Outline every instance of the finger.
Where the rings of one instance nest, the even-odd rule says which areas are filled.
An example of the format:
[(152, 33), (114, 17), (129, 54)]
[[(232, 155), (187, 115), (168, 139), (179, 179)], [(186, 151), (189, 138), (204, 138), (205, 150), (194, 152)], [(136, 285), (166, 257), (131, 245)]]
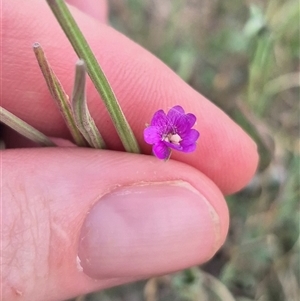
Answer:
[(107, 22), (108, 8), (107, 1), (105, 0), (96, 0), (98, 1), (92, 0), (84, 0), (86, 1), (78, 0), (67, 0), (67, 3), (76, 7), (89, 15), (102, 22), (105, 23)]
[[(196, 152), (189, 154), (174, 152), (172, 158), (194, 166), (214, 181), (224, 193), (231, 193), (243, 187), (249, 180), (255, 171), (258, 159), (255, 144), (243, 131), (218, 108), (190, 87), (168, 68), (157, 59), (139, 46), (112, 29), (100, 23), (77, 10), (72, 11), (102, 65), (144, 153), (151, 154), (151, 148), (143, 141), (143, 130), (146, 123), (150, 121), (153, 113), (159, 109), (167, 110), (174, 105), (180, 104), (187, 112), (191, 112), (197, 116), (197, 123), (196, 128), (200, 131), (201, 135)], [(4, 47), (3, 64), (3, 104), (6, 108), (49, 136), (69, 137), (68, 131), (56, 107), (51, 99), (30, 48), (31, 43), (38, 40), (44, 47), (52, 64), (66, 90), (70, 95), (73, 78), (74, 63), (76, 59), (74, 53), (46, 4), (42, 1), (34, 0), (25, 3), (18, 0), (4, 2), (3, 43)], [(97, 124), (109, 148), (117, 150), (123, 149), (105, 108), (94, 88), (89, 82), (88, 89), (89, 106)]]
[(152, 157), (119, 152), (72, 148), (51, 148), (35, 149), (7, 150), (2, 153), (2, 170), (5, 175), (2, 188), (3, 206), (2, 262), (3, 294), (5, 300), (62, 300), (77, 295), (131, 281), (172, 272), (205, 262), (211, 258), (224, 241), (228, 227), (228, 211), (223, 197), (218, 188), (204, 175), (192, 167), (172, 160), (167, 163), (159, 161)]

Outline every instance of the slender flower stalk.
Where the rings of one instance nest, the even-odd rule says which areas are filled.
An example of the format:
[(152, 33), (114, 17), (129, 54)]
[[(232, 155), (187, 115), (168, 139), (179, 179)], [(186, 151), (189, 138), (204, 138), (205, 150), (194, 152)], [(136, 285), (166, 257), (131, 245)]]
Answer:
[(80, 132), (77, 128), (73, 117), (72, 110), (69, 100), (69, 98), (65, 92), (62, 86), (47, 60), (43, 50), (39, 43), (34, 43), (33, 48), (35, 54), (41, 70), (48, 86), (49, 90), (57, 105), (68, 127), (75, 142), (79, 146), (86, 146), (86, 143), (82, 136)]
[(157, 111), (154, 115), (149, 126), (144, 131), (144, 138), (147, 143), (153, 145), (152, 150), (154, 154), (157, 158), (167, 160), (171, 154), (171, 149), (187, 153), (192, 152), (196, 149), (196, 142), (200, 135), (198, 131), (192, 128), (196, 121), (196, 116), (190, 113), (185, 114), (184, 109), (178, 105), (170, 109), (167, 114), (162, 110)]
[(19, 118), (2, 107), (0, 107), (0, 121), (14, 130), (25, 137), (29, 139), (42, 146), (55, 146), (57, 145), (53, 142), (46, 136)]
[(83, 35), (71, 14), (67, 6), (63, 0), (46, 0), (73, 47), (79, 58), (83, 59), (86, 63), (87, 71), (96, 88), (105, 104), (119, 136), (122, 142), (124, 147), (127, 152), (140, 153), (140, 150), (136, 139), (125, 117), (110, 85), (104, 73), (98, 63), (86, 40)]
[(85, 64), (83, 60), (79, 60), (76, 65), (75, 78), (74, 87), (72, 97), (72, 106), (75, 122), (78, 128), (91, 147), (99, 149), (102, 148), (106, 148), (105, 143), (101, 135), (96, 126), (94, 121), (89, 112), (87, 105), (85, 89), (86, 85), (86, 77)]

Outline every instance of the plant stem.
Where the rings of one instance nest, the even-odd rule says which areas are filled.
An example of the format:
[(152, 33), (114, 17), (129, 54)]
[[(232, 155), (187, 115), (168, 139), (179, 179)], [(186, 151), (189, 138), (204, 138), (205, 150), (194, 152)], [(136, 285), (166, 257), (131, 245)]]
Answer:
[(47, 60), (43, 50), (39, 43), (35, 43), (33, 46), (33, 49), (42, 72), (51, 94), (59, 108), (60, 111), (68, 127), (75, 142), (79, 146), (86, 146), (85, 140), (83, 138), (81, 134), (77, 128), (74, 120), (72, 111), (69, 99), (58, 79)]
[(98, 63), (85, 38), (84, 37), (66, 5), (63, 0), (47, 0), (47, 2), (69, 40), (78, 56), (85, 61), (88, 73), (96, 88), (105, 104), (124, 147), (127, 152), (140, 153), (140, 150), (136, 139), (123, 113), (111, 87), (104, 73)]
[(14, 130), (20, 134), (42, 146), (56, 146), (56, 144), (50, 140), (47, 136), (37, 130), (19, 118), (2, 107), (0, 107), (0, 121)]
[(73, 91), (72, 96), (72, 106), (74, 117), (77, 127), (80, 131), (91, 147), (99, 149), (106, 148), (105, 143), (100, 133), (97, 128), (93, 119), (90, 114), (87, 106), (85, 89), (86, 83), (86, 75), (85, 64), (83, 60), (79, 60), (76, 65), (75, 79)]

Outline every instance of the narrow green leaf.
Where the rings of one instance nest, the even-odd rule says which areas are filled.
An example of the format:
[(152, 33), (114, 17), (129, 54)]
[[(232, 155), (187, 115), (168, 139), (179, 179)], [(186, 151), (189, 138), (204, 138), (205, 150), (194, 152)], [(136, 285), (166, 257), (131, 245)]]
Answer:
[(87, 42), (63, 0), (47, 0), (47, 2), (69, 40), (78, 56), (80, 58), (84, 60), (86, 64), (88, 73), (105, 104), (124, 147), (127, 152), (140, 153), (140, 150), (136, 139), (123, 113), (111, 87), (104, 73), (98, 63)]
[(81, 134), (77, 128), (72, 114), (72, 109), (70, 104), (68, 95), (65, 92), (62, 86), (47, 60), (43, 50), (39, 43), (34, 43), (33, 48), (35, 54), (41, 70), (48, 86), (50, 92), (55, 101), (58, 106), (61, 113), (68, 127), (75, 142), (79, 146), (86, 146), (86, 143)]
[(46, 136), (19, 118), (2, 107), (0, 107), (0, 121), (14, 130), (23, 136), (33, 141), (42, 146), (55, 146), (57, 145), (53, 142)]
[(100, 133), (97, 128), (93, 119), (90, 114), (87, 106), (85, 89), (86, 85), (86, 77), (85, 64), (83, 60), (79, 60), (76, 65), (75, 78), (74, 87), (72, 97), (72, 105), (74, 117), (75, 122), (78, 128), (91, 147), (100, 149), (106, 147), (105, 143)]

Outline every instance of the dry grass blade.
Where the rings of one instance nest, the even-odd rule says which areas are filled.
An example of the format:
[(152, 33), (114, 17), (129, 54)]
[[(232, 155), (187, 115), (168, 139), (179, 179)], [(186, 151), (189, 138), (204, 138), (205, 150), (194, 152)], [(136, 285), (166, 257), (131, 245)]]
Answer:
[(244, 123), (248, 123), (253, 131), (253, 135), (257, 144), (259, 148), (260, 153), (264, 154), (263, 158), (261, 155), (259, 170), (261, 171), (266, 169), (269, 165), (274, 157), (275, 143), (269, 130), (265, 124), (253, 114), (253, 112), (247, 106), (245, 103), (238, 99), (236, 102), (236, 106), (244, 118)]
[(233, 296), (229, 290), (220, 280), (213, 276), (208, 273), (201, 271), (201, 275), (202, 279), (204, 285), (209, 288), (209, 290), (219, 297), (219, 300), (233, 301), (237, 301), (236, 300)]
[(8, 111), (2, 107), (0, 107), (0, 121), (2, 122), (20, 134), (42, 146), (56, 146), (49, 138), (22, 120)]
[(46, 58), (43, 50), (39, 43), (34, 43), (33, 47), (35, 55), (47, 84), (50, 92), (52, 96), (57, 104), (62, 115), (68, 127), (75, 142), (79, 146), (86, 146), (86, 143), (81, 134), (77, 128), (73, 117), (72, 112), (71, 106), (69, 102), (69, 99), (58, 79), (49, 64)]
[(75, 79), (73, 92), (72, 97), (72, 105), (74, 117), (75, 122), (77, 127), (81, 133), (87, 141), (91, 147), (99, 149), (106, 147), (105, 143), (100, 133), (97, 128), (93, 119), (90, 114), (87, 106), (85, 89), (86, 83), (86, 77), (85, 64), (83, 60), (79, 60), (76, 65)]
[(292, 72), (294, 73), (290, 73), (279, 76), (276, 78), (271, 80), (267, 83), (266, 84), (264, 88), (266, 94), (272, 96), (278, 93), (288, 89), (295, 88), (300, 86), (300, 73), (296, 72)]

